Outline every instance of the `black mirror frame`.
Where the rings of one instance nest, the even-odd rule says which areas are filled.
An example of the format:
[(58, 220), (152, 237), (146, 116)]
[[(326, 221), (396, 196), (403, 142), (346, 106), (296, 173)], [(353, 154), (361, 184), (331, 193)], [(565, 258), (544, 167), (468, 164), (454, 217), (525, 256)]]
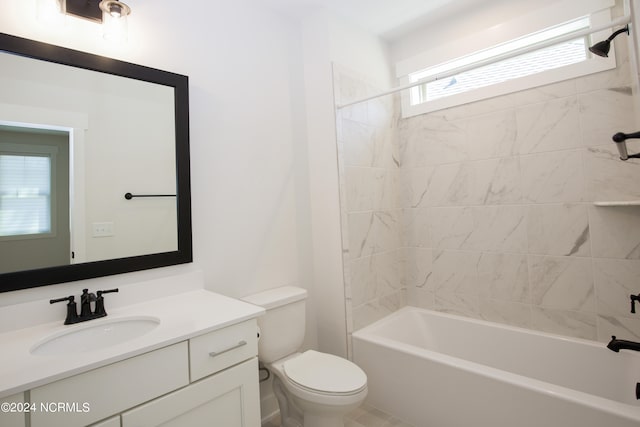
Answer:
[(168, 86), (174, 88), (175, 112), (176, 168), (176, 182), (178, 230), (178, 247), (176, 251), (59, 266), (0, 274), (0, 292), (5, 292), (125, 273), (193, 262), (192, 243), (189, 124), (188, 76), (181, 75), (40, 42), (0, 33), (0, 52), (8, 53), (36, 59)]

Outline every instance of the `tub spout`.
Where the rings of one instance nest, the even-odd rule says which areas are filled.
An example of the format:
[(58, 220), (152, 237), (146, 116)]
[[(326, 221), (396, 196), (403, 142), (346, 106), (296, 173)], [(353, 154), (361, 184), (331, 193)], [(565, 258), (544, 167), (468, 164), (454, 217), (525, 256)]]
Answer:
[(627, 349), (636, 351), (640, 351), (640, 343), (631, 341), (617, 339), (616, 336), (612, 336), (611, 340), (606, 347), (615, 352), (618, 352), (623, 349)]

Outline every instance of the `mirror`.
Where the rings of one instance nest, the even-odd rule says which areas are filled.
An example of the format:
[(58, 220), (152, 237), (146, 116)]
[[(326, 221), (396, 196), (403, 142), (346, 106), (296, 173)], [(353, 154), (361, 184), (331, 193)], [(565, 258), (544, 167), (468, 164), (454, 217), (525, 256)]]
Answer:
[(0, 33), (0, 200), (0, 293), (14, 290), (192, 262), (189, 150), (188, 77)]

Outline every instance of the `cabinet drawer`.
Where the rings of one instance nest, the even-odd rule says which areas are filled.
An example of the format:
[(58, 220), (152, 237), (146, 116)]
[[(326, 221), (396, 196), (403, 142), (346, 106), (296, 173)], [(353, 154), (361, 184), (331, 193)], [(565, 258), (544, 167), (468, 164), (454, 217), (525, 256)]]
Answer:
[(61, 403), (66, 406), (59, 410), (54, 404), (52, 412), (38, 411), (31, 414), (31, 427), (64, 427), (85, 426), (174, 390), (188, 384), (188, 350), (186, 341), (147, 353), (84, 373), (80, 374), (31, 390), (30, 400), (38, 405), (42, 403), (51, 404)]
[(241, 323), (208, 333), (189, 340), (191, 375), (192, 382), (253, 357), (257, 356), (257, 324), (255, 318)]
[(146, 427), (150, 426), (177, 427), (260, 427), (259, 391), (258, 378), (258, 362), (256, 357), (251, 359), (215, 375), (205, 378), (186, 387), (135, 408), (122, 414), (122, 427)]

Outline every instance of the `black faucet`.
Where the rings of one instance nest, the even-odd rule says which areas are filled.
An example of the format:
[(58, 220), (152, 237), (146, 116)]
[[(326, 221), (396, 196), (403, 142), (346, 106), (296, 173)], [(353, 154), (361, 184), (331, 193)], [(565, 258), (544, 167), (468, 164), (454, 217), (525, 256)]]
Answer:
[(83, 289), (81, 297), (81, 312), (80, 317), (85, 318), (91, 316), (92, 312), (91, 307), (91, 302), (95, 302), (96, 298), (95, 294), (88, 292), (88, 289)]
[(631, 341), (617, 339), (616, 336), (612, 336), (611, 340), (606, 347), (615, 352), (618, 352), (623, 349), (627, 349), (636, 351), (640, 351), (640, 343)]
[[(97, 297), (93, 293), (89, 293), (87, 289), (83, 289), (83, 292), (81, 296), (81, 312), (79, 316), (77, 313), (77, 304), (76, 304), (74, 295), (68, 297), (50, 300), (50, 304), (52, 304), (64, 301), (68, 301), (67, 308), (67, 314), (64, 323), (65, 325), (78, 323), (106, 316), (107, 314), (104, 308), (104, 298), (102, 295), (106, 293), (118, 292), (117, 288), (109, 290), (103, 290), (97, 291)], [(91, 302), (95, 302), (95, 307), (94, 311), (91, 310)]]

